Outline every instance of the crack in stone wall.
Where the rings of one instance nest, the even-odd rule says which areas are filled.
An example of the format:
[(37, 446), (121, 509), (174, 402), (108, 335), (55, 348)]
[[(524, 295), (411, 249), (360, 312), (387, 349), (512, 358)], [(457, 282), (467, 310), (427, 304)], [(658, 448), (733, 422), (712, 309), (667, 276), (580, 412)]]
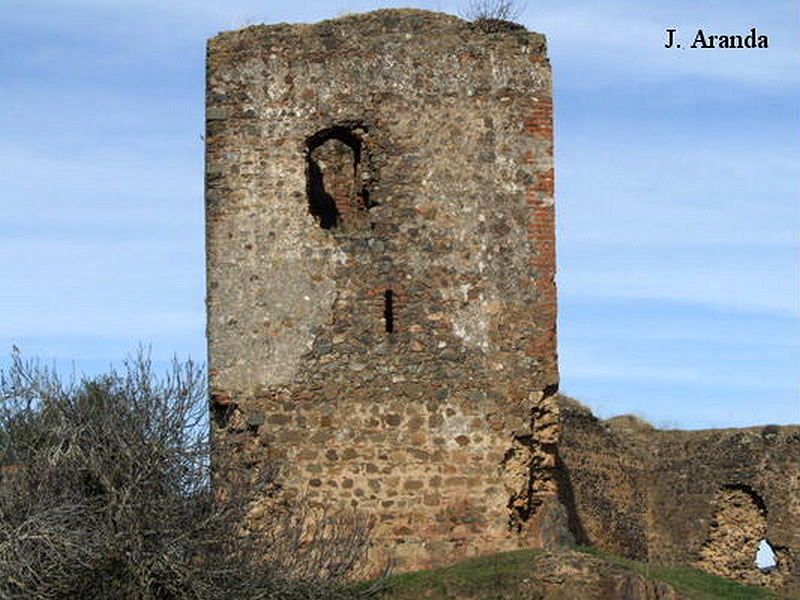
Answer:
[(556, 472), (559, 430), (558, 406), (555, 396), (555, 388), (540, 392), (531, 393), (528, 398), (530, 409), (530, 419), (528, 427), (514, 432), (512, 446), (506, 450), (501, 467), (505, 488), (510, 497), (507, 504), (509, 513), (508, 526), (512, 532), (533, 536), (537, 543), (547, 546), (556, 542), (551, 533), (546, 534), (548, 539), (542, 539), (540, 508), (544, 505), (560, 505), (557, 499), (558, 483)]

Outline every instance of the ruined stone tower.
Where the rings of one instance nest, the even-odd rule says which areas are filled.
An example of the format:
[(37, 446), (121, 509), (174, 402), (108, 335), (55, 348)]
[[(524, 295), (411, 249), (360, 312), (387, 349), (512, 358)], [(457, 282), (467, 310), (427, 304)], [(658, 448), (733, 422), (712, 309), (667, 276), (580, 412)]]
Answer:
[(553, 495), (555, 417), (548, 401), (557, 386), (551, 75), (543, 36), (508, 23), (471, 24), (449, 15), (413, 10), (386, 10), (307, 25), (258, 26), (217, 35), (208, 47), (206, 172), (209, 366), (215, 436), (237, 440), (238, 459), (255, 469), (268, 460), (282, 465), (281, 484), (285, 494), (305, 494), (323, 503), (356, 507), (376, 516), (376, 539), (394, 552), (403, 568), (453, 561), (460, 556), (543, 543)]

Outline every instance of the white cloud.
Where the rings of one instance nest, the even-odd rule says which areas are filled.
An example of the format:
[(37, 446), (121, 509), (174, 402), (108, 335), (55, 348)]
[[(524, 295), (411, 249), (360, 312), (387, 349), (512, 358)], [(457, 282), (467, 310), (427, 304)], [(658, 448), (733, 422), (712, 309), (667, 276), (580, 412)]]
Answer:
[(179, 161), (169, 156), (170, 148), (166, 145), (149, 148), (150, 152), (139, 152), (117, 143), (113, 146), (97, 145), (79, 156), (55, 156), (21, 145), (0, 144), (0, 161), (4, 166), (2, 181), (7, 204), (4, 210), (5, 226), (14, 223), (25, 228), (50, 224), (104, 227), (110, 224), (123, 225), (127, 228), (170, 224), (184, 229), (188, 226), (201, 227), (203, 210), (202, 169), (200, 162)]
[(692, 383), (696, 384), (704, 382), (707, 378), (699, 369), (686, 367), (633, 366), (626, 364), (609, 362), (595, 355), (585, 357), (581, 360), (573, 358), (569, 362), (569, 373), (571, 378), (594, 378), (624, 380), (642, 380), (652, 382), (669, 382)]
[(159, 310), (122, 314), (118, 312), (101, 312), (110, 307), (93, 304), (82, 306), (71, 304), (66, 306), (51, 307), (35, 306), (15, 306), (15, 323), (5, 323), (0, 319), (0, 337), (5, 340), (26, 339), (38, 337), (109, 338), (123, 338), (129, 344), (135, 344), (138, 340), (155, 341), (175, 336), (185, 339), (194, 336), (202, 337), (205, 316), (203, 311), (176, 310)]
[[(759, 261), (759, 255), (731, 260), (708, 257), (696, 252), (684, 257), (664, 256), (657, 258), (636, 255), (636, 248), (631, 248), (628, 256), (623, 252), (605, 253), (589, 250), (582, 259), (563, 263), (558, 280), (560, 294), (576, 298), (609, 298), (631, 300), (675, 301), (699, 304), (719, 309), (756, 311), (781, 315), (795, 315), (798, 308), (798, 287), (796, 261), (779, 264)], [(674, 249), (665, 252), (674, 254)]]
[(133, 239), (121, 240), (100, 230), (74, 239), (50, 239), (44, 234), (13, 238), (5, 237), (0, 245), (0, 264), (4, 264), (4, 278), (2, 284), (3, 310), (0, 314), (0, 337), (21, 336), (67, 335), (126, 336), (131, 340), (148, 339), (180, 333), (188, 335), (202, 328), (204, 322), (202, 252), (200, 239), (194, 246), (188, 246), (177, 239), (143, 240)]

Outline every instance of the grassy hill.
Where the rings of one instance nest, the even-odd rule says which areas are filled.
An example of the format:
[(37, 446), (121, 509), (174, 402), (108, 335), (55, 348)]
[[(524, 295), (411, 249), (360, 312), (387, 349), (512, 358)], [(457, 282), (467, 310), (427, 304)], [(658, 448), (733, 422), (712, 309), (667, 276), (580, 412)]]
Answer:
[(615, 600), (754, 600), (783, 598), (771, 591), (747, 586), (688, 567), (678, 566), (653, 566), (591, 549), (579, 547), (574, 549), (551, 552), (538, 550), (523, 550), (497, 554), (465, 561), (450, 567), (395, 575), (389, 578), (389, 588), (379, 597), (383, 600)]

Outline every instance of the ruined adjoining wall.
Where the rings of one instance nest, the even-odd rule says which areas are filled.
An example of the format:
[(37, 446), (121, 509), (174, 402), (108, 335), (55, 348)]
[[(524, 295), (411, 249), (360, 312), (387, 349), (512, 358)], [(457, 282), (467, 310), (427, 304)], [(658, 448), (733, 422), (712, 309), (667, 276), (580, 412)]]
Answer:
[(488, 32), (449, 15), (412, 10), (387, 10), (308, 25), (258, 26), (218, 35), (208, 44), (206, 172), (209, 366), (216, 439), (235, 442), (238, 460), (255, 472), (268, 463), (281, 464), (283, 493), (368, 511), (377, 519), (376, 537), (408, 568), (453, 561), (459, 556), (543, 543), (540, 530), (553, 531), (555, 417), (549, 401), (557, 386), (551, 77), (543, 36), (512, 25)]
[[(561, 400), (561, 440), (558, 448), (560, 494), (570, 517), (570, 526), (577, 540), (638, 559), (662, 563), (689, 564), (745, 583), (796, 592), (800, 589), (800, 427), (765, 427), (696, 431), (660, 431), (633, 417), (618, 417), (603, 422), (575, 402)], [(769, 542), (777, 557), (777, 568), (763, 573), (754, 563), (760, 540)]]

